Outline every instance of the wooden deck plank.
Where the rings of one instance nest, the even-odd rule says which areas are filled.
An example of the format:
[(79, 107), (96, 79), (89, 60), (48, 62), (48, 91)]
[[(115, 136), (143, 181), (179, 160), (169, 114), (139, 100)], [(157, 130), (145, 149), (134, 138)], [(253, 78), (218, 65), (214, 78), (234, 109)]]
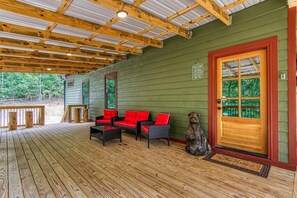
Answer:
[[(170, 170), (174, 170), (177, 166), (175, 163), (175, 161), (187, 160), (192, 158), (192, 165), (189, 161), (181, 164), (190, 164), (190, 169), (185, 172), (184, 174), (191, 172), (195, 175), (195, 171), (199, 170), (198, 171), (196, 176), (207, 173), (211, 179), (213, 183), (224, 185), (224, 189), (229, 186), (234, 189), (235, 189), (237, 194), (240, 194), (240, 192), (244, 192), (245, 195), (248, 195), (249, 191), (254, 192), (254, 196), (259, 196), (255, 190), (258, 188), (264, 197), (266, 189), (271, 190), (266, 193), (270, 194), (272, 193), (276, 195), (282, 196), (286, 196), (288, 194), (278, 194), (286, 189), (292, 189), (292, 185), (287, 186), (280, 184), (280, 187), (275, 186), (271, 187), (271, 181), (265, 179), (260, 177), (238, 171), (224, 166), (220, 167), (222, 170), (227, 169), (219, 174), (220, 178), (214, 177), (212, 176), (216, 176), (218, 170), (209, 167), (214, 165), (213, 163), (205, 162), (205, 161), (198, 163), (194, 163), (193, 159), (197, 159), (197, 157), (191, 156), (184, 152), (178, 152), (183, 156), (177, 160), (174, 160), (174, 155), (178, 153), (172, 153), (174, 154), (168, 158), (172, 161), (167, 162), (163, 160), (171, 153), (166, 152), (166, 150), (171, 148), (166, 147), (164, 148), (164, 144), (160, 146), (163, 147), (159, 152), (165, 152), (165, 155), (160, 158), (160, 154), (156, 159), (151, 160), (154, 162), (157, 160), (162, 161), (161, 166), (165, 166), (169, 164), (173, 164), (175, 166), (167, 168)], [(139, 159), (135, 159), (136, 161), (149, 161), (156, 155), (147, 156), (153, 150), (142, 149), (138, 149), (139, 156), (143, 157)], [(257, 186), (254, 185), (255, 180), (259, 180), (259, 182), (266, 182), (264, 187), (263, 185)], [(138, 147), (136, 146), (137, 142), (128, 143), (129, 146), (135, 146), (135, 151)], [(180, 173), (185, 168), (183, 165), (179, 170)], [(75, 138), (82, 139), (83, 137), (76, 136)], [(234, 174), (228, 174), (229, 171), (234, 172)], [(122, 152), (123, 155), (130, 152)], [(229, 178), (232, 180), (225, 180), (225, 178)], [(233, 191), (228, 191), (229, 195)], [(238, 176), (237, 172), (242, 173)], [(146, 162), (143, 164), (144, 166), (148, 163)], [(286, 193), (291, 193), (290, 190)], [(123, 146), (122, 150), (126, 148)], [(144, 155), (147, 158), (143, 158)], [(191, 177), (188, 174), (187, 177)], [(192, 168), (196, 166), (196, 168)], [(143, 152), (143, 154), (140, 153)], [(151, 167), (152, 166), (146, 166)], [(238, 186), (238, 188), (235, 187)]]
[(13, 198), (15, 197), (22, 198), (24, 197), (22, 184), (21, 181), (20, 176), (20, 172), (18, 166), (17, 158), (16, 157), (16, 153), (12, 136), (12, 133), (15, 133), (15, 131), (8, 131), (7, 134), (8, 155), (8, 165), (9, 185), (9, 197)]
[(24, 196), (26, 198), (38, 198), (40, 197), (35, 183), (27, 160), (26, 159), (25, 154), (22, 147), (17, 135), (13, 135), (13, 139), (15, 147), (16, 155), (18, 163), (19, 170), (23, 188)]
[[(115, 168), (111, 170), (109, 170), (107, 166), (99, 160), (95, 158), (95, 159), (87, 155), (80, 150), (83, 148), (79, 148), (79, 150), (72, 145), (71, 144), (67, 144), (67, 142), (63, 142), (61, 147), (59, 151), (63, 150), (67, 150), (68, 154), (68, 156), (73, 156), (77, 160), (79, 160), (81, 166), (85, 167), (97, 176), (98, 175), (99, 176), (100, 174), (100, 180), (104, 182), (111, 190), (115, 191), (117, 196), (122, 196), (127, 194), (128, 197), (149, 196), (141, 192), (143, 191), (138, 189), (138, 188), (139, 187), (134, 185), (135, 181), (127, 182), (129, 179), (128, 177), (122, 178), (127, 173), (121, 172), (121, 177), (117, 177), (119, 170)], [(117, 183), (119, 187), (114, 187), (116, 186), (112, 183)], [(59, 139), (57, 139), (53, 142), (59, 142)], [(153, 189), (152, 192), (150, 193), (153, 193)], [(87, 153), (90, 154), (90, 152)], [(120, 189), (115, 189), (118, 188)], [(129, 192), (126, 191), (128, 190)]]
[[(61, 155), (62, 158), (70, 164), (72, 165), (73, 169), (73, 171), (77, 171), (83, 178), (79, 178), (82, 180), (88, 180), (92, 186), (96, 186), (95, 187), (101, 194), (101, 196), (106, 197), (119, 197), (118, 193), (109, 192), (114, 188), (110, 188), (102, 182), (103, 177), (94, 177), (100, 174), (95, 171), (97, 171), (101, 172), (93, 166), (88, 164), (88, 161), (81, 165), (81, 159), (84, 163), (84, 160), (82, 156), (72, 155), (72, 153), (68, 154), (64, 149), (63, 147), (59, 147), (56, 142), (60, 140), (57, 140), (53, 141), (52, 139), (46, 138), (46, 135), (41, 133), (35, 133), (35, 135), (40, 141), (48, 143), (47, 148), (52, 152), (54, 148), (57, 152), (57, 155)], [(68, 148), (67, 148), (68, 151), (72, 149)], [(50, 145), (51, 147), (48, 146)]]
[(8, 197), (8, 162), (7, 149), (7, 145), (6, 134), (3, 130), (1, 133), (0, 154), (0, 196), (1, 198), (5, 198)]
[[(82, 153), (81, 152), (82, 148), (81, 145), (79, 151), (75, 149), (73, 145), (63, 141), (63, 143), (59, 143), (62, 147), (58, 150), (63, 150), (63, 145), (65, 148), (65, 144), (70, 156), (76, 156), (76, 160), (81, 158), (84, 160), (80, 161), (84, 167), (88, 167), (88, 164), (97, 164), (99, 168), (98, 171), (102, 170), (103, 169), (105, 173), (108, 173), (106, 170), (110, 172), (117, 172), (125, 179), (124, 182), (127, 181), (128, 183), (129, 179), (131, 184), (136, 183), (140, 183), (136, 186), (129, 186), (135, 189), (138, 185), (138, 193), (143, 193), (144, 189), (148, 189), (150, 190), (150, 194), (154, 197), (162, 197), (160, 193), (156, 192), (154, 194), (154, 189), (149, 189), (149, 184), (153, 182), (153, 181), (144, 182), (142, 177), (142, 181), (136, 180), (140, 178), (140, 175), (136, 175), (132, 180), (131, 177), (135, 171), (135, 170), (132, 171), (127, 174), (125, 171), (121, 171), (121, 167), (114, 167), (114, 166), (110, 164), (107, 166), (105, 161), (105, 163), (99, 159), (93, 158), (91, 155), (91, 158), (87, 157)], [(58, 145), (61, 138), (60, 138), (54, 140)], [(166, 193), (167, 197), (171, 195), (178, 195), (173, 193), (170, 194)], [(113, 161), (110, 163), (114, 164), (115, 162)], [(106, 162), (110, 161), (108, 158)], [(76, 153), (72, 151), (76, 150)], [(90, 154), (89, 150), (87, 153)], [(80, 153), (82, 155), (77, 155)], [(105, 166), (100, 166), (103, 164)], [(73, 143), (76, 144), (77, 146), (77, 143)]]
[[(230, 186), (232, 188), (236, 190), (237, 194), (240, 194), (240, 192), (245, 192), (243, 193), (248, 196), (247, 187), (249, 191), (253, 192), (255, 188), (259, 187), (254, 185), (254, 180), (258, 180), (262, 182), (267, 180), (263, 178), (252, 175), (245, 173), (243, 173), (237, 170), (231, 169), (227, 167), (219, 167), (227, 170), (226, 171), (226, 172), (230, 171), (234, 171), (234, 175), (224, 175), (224, 172), (220, 180), (217, 181), (218, 185), (220, 182), (226, 189), (226, 186)], [(270, 187), (271, 185), (271, 180), (270, 182), (266, 182), (267, 186), (261, 187), (260, 186), (259, 190), (263, 190), (262, 193), (265, 197), (265, 189), (268, 189), (267, 188), (272, 191), (266, 193), (270, 194), (272, 193), (277, 195), (279, 190), (282, 191), (284, 187), (286, 190), (287, 186), (285, 185), (275, 189)], [(178, 152), (185, 156), (178, 160), (179, 161), (183, 159), (191, 159), (192, 157), (192, 163), (193, 161), (194, 163), (193, 158), (197, 159), (197, 157), (190, 156), (184, 152)], [(144, 149), (138, 149), (138, 153), (144, 151), (143, 155), (141, 154), (138, 156), (143, 156), (147, 155), (150, 150)], [(231, 177), (229, 176), (233, 176), (235, 181), (237, 180), (241, 182), (232, 182), (232, 180), (227, 182), (226, 184), (225, 177)], [(72, 142), (74, 138), (78, 138), (78, 140), (84, 139), (87, 137), (79, 137), (78, 135), (74, 137), (72, 135)], [(209, 171), (210, 170), (209, 165), (205, 165), (205, 170), (203, 170), (204, 173)], [(243, 177), (239, 177), (237, 176), (237, 172), (241, 173), (247, 176), (247, 178)], [(211, 179), (212, 175), (216, 175), (216, 171), (219, 171), (215, 169), (214, 172), (210, 172), (209, 176)], [(160, 145), (164, 148), (160, 151), (165, 151), (166, 155), (168, 155), (168, 152), (166, 152), (166, 146), (165, 149), (164, 145)], [(164, 165), (171, 164), (163, 161), (163, 155), (162, 157), (162, 162), (164, 162), (160, 164)], [(134, 141), (130, 143), (132, 144), (127, 144), (133, 146), (137, 144), (138, 143)], [(147, 161), (145, 158), (136, 160), (137, 161)], [(202, 168), (200, 163), (196, 170), (198, 170)], [(257, 190), (254, 194), (254, 196), (259, 196)], [(130, 148), (130, 152), (122, 152), (121, 154), (131, 153), (131, 149)], [(203, 173), (198, 171), (197, 175), (201, 175)], [(149, 159), (154, 156), (145, 156)], [(64, 131), (67, 133), (71, 133), (71, 130), (68, 130), (68, 132)], [(246, 182), (248, 182), (250, 186), (246, 186)], [(84, 130), (78, 129), (77, 130), (82, 132)], [(192, 169), (187, 172), (192, 172), (194, 173)], [(289, 185), (291, 190), (293, 185)], [(203, 162), (202, 164), (208, 163), (210, 162)], [(292, 176), (295, 173), (290, 172)], [(213, 178), (213, 179), (215, 183), (216, 178)], [(154, 160), (158, 160), (159, 156)], [(195, 163), (191, 165), (195, 167)], [(184, 170), (182, 166), (180, 170)], [(83, 135), (88, 137), (88, 134)], [(135, 151), (137, 150), (137, 146), (136, 145)], [(176, 153), (173, 153), (173, 158)], [(229, 196), (232, 191), (229, 191)], [(121, 150), (125, 148), (126, 147), (122, 147)], [(211, 166), (215, 164), (210, 163)], [(238, 186), (238, 189), (236, 189), (236, 186)], [(177, 165), (175, 165), (174, 166), (171, 170)], [(217, 189), (216, 185), (214, 187)], [(189, 164), (188, 162), (185, 164)], [(99, 151), (102, 152), (102, 150)], [(143, 148), (143, 143), (142, 146)], [(113, 147), (116, 148), (118, 147)], [(287, 194), (282, 194), (285, 195)]]
[(46, 155), (44, 155), (42, 150), (40, 150), (30, 137), (25, 133), (27, 132), (23, 132), (22, 134), (26, 140), (41, 167), (49, 182), (57, 197), (73, 197), (70, 195), (76, 195), (76, 189), (80, 196), (85, 197), (84, 193), (79, 193), (81, 192), (74, 181), (71, 181), (71, 180), (67, 174), (65, 174), (64, 170), (60, 170), (59, 164), (54, 161), (49, 153), (46, 153)]
[(88, 181), (71, 166), (58, 152), (51, 147), (50, 148), (49, 142), (46, 142), (42, 139), (38, 137), (38, 134), (33, 134), (36, 132), (34, 131), (29, 131), (31, 132), (26, 134), (30, 136), (34, 141), (40, 150), (44, 150), (45, 147), (49, 153), (55, 158), (57, 164), (58, 162), (61, 166), (67, 173), (84, 192), (89, 198), (96, 197), (102, 196), (94, 187), (90, 185)]
[(65, 191), (65, 187), (61, 187), (61, 183), (55, 174), (53, 174), (53, 171), (48, 170), (48, 165), (45, 163), (41, 163), (45, 161), (40, 159), (40, 155), (36, 155), (36, 159), (29, 144), (23, 135), (24, 131), (19, 131), (18, 133), (20, 141), (26, 154), (28, 157), (27, 159), (32, 173), (38, 190), (41, 197), (70, 197), (69, 192)]
[[(210, 195), (196, 189), (193, 189), (193, 187), (187, 187), (186, 183), (179, 182), (177, 178), (170, 178), (166, 181), (171, 181), (167, 183), (163, 181), (160, 173), (157, 177), (158, 171), (154, 170), (149, 170), (145, 173), (141, 170), (138, 169), (137, 160), (131, 159), (133, 160), (127, 160), (133, 156), (130, 152), (123, 156), (119, 155), (113, 156), (109, 155), (106, 151), (102, 150), (98, 151), (98, 146), (94, 144), (93, 148), (85, 147), (85, 145), (79, 142), (68, 139), (64, 139), (67, 140), (72, 149), (76, 149), (73, 145), (79, 145), (80, 150), (76, 150), (76, 152), (84, 152), (87, 158), (95, 163), (101, 164), (105, 164), (105, 168), (110, 168), (116, 166), (114, 169), (118, 172), (124, 166), (126, 171), (128, 168), (132, 167), (129, 173), (132, 174), (134, 173), (136, 178), (140, 179), (139, 183), (145, 181), (146, 177), (149, 177), (145, 184), (149, 185), (152, 182), (154, 187), (158, 186), (158, 189), (160, 193), (167, 197), (174, 196), (181, 196), (189, 197), (193, 196), (195, 197), (200, 196), (198, 197), (205, 196), (210, 196)], [(103, 152), (105, 154), (102, 156), (98, 155)], [(89, 153), (97, 153), (91, 155), (91, 157)], [(93, 159), (101, 159), (95, 161)], [(130, 161), (129, 164), (125, 161)], [(131, 161), (135, 163), (132, 164)], [(81, 149), (83, 148), (88, 150)], [(134, 139), (131, 141), (135, 141)], [(175, 187), (178, 186), (178, 188)]]
[(294, 197), (294, 181), (296, 173), (282, 169), (272, 167), (268, 179), (264, 178), (202, 160), (184, 152), (184, 145), (174, 143), (169, 147), (162, 141), (152, 141), (151, 149), (147, 149), (146, 141), (135, 141), (134, 137), (124, 134), (122, 144), (117, 140), (107, 142), (105, 148), (98, 139), (89, 140), (89, 127), (93, 124), (59, 124), (37, 127), (30, 129), (21, 129), (7, 137), (3, 128), (1, 131), (0, 158), (0, 187), (1, 197), (8, 197), (9, 181), (3, 181), (8, 177), (7, 172), (5, 177), (5, 164), (9, 165), (7, 146), (13, 147), (15, 151), (11, 151), (9, 156), (16, 159), (13, 163), (19, 165), (18, 170), (22, 187), (25, 197), (29, 197), (30, 192), (35, 197), (120, 197)]
[(53, 170), (60, 179), (60, 180), (64, 185), (64, 186), (68, 191), (71, 195), (72, 197), (76, 197), (87, 198), (85, 194), (79, 187), (73, 179), (67, 173), (55, 159), (52, 155), (52, 154), (47, 151), (38, 140), (34, 138), (34, 139), (30, 137), (30, 133), (24, 133), (25, 137), (28, 141), (30, 146), (31, 146), (32, 150), (38, 150), (41, 152), (37, 154), (40, 154), (44, 156), (40, 158), (47, 160), (46, 161), (51, 167), (52, 168), (48, 167), (50, 169), (48, 170)]

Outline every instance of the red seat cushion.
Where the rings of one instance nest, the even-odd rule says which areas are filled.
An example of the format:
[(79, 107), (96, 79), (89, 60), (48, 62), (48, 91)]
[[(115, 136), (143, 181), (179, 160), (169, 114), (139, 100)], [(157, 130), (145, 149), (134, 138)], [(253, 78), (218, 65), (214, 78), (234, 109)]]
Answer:
[(100, 119), (95, 121), (98, 123), (110, 123), (112, 121), (109, 119)]
[(170, 114), (166, 114), (158, 113), (156, 120), (155, 125), (167, 125), (169, 122)]
[(131, 111), (127, 110), (126, 113), (124, 120), (124, 121), (131, 122), (135, 122), (135, 120), (137, 113), (136, 111)]
[(117, 121), (119, 122), (114, 122), (114, 125), (122, 127), (126, 127), (135, 129), (136, 128), (136, 124), (134, 122), (122, 121)]
[(105, 109), (104, 112), (104, 119), (106, 120), (107, 119), (111, 119), (113, 117), (117, 116), (117, 110), (111, 110)]
[(141, 126), (141, 130), (146, 133), (148, 133), (149, 127), (150, 126)]
[(135, 117), (135, 122), (144, 120), (148, 120), (149, 116), (149, 112), (147, 111), (143, 111), (145, 112), (137, 112), (136, 119)]

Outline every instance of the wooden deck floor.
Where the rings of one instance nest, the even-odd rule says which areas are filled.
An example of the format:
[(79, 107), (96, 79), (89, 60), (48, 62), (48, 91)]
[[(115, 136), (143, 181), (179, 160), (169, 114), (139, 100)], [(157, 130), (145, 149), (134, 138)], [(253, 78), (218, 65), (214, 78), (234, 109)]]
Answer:
[(30, 198), (39, 197), (167, 197), (267, 197), (294, 197), (294, 172), (272, 167), (268, 178), (266, 179), (199, 159), (184, 152), (184, 145), (174, 143), (169, 147), (162, 141), (152, 141), (151, 149), (147, 149), (146, 141), (136, 141), (130, 135), (124, 135), (122, 144), (117, 140), (107, 143), (105, 147), (96, 139), (89, 140), (89, 129), (90, 124), (55, 124), (29, 129), (20, 129), (16, 131), (1, 130), (0, 159), (0, 197), (26, 197)]

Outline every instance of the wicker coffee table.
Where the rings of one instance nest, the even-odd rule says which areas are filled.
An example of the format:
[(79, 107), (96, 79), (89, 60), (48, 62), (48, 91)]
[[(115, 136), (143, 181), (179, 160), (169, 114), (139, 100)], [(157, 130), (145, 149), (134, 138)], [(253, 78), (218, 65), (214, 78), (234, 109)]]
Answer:
[(120, 139), (120, 142), (122, 142), (122, 133), (120, 128), (119, 127), (109, 126), (94, 126), (90, 127), (90, 141), (92, 137), (94, 137), (98, 138), (103, 142), (103, 146), (105, 146), (105, 142), (108, 141), (115, 139)]

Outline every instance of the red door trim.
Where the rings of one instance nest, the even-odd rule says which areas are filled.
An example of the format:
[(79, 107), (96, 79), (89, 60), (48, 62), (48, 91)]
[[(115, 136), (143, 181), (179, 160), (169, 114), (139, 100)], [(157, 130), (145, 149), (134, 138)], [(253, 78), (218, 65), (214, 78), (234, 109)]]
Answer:
[(289, 162), (290, 164), (294, 164), (296, 167), (296, 111), (296, 7), (292, 8), (289, 8), (288, 13), (288, 85), (288, 89), (289, 121)]
[[(275, 37), (267, 38), (251, 42), (209, 52), (208, 61), (209, 66), (208, 81), (208, 114), (209, 140), (212, 147), (216, 147), (216, 127), (217, 121), (216, 114), (217, 78), (217, 71), (216, 67), (217, 59), (221, 57), (229, 56), (258, 50), (266, 49), (267, 55), (267, 77), (268, 81), (267, 85), (268, 103), (268, 158), (267, 162), (278, 162), (278, 50), (277, 43), (278, 45), (278, 40), (277, 36), (273, 36)], [(236, 153), (236, 155), (242, 156), (243, 158), (247, 158), (247, 155), (240, 154)], [(234, 152), (228, 152), (231, 154)]]

